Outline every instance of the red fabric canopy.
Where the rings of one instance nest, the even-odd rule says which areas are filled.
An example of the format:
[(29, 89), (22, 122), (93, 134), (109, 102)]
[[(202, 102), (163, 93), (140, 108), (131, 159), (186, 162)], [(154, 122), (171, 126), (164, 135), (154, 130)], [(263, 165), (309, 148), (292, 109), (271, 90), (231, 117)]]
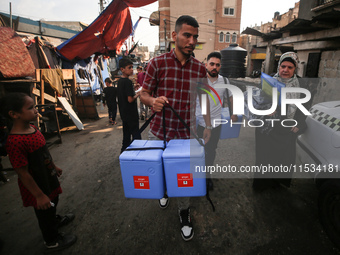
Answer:
[(78, 59), (85, 59), (96, 53), (107, 53), (110, 51), (119, 51), (124, 42), (132, 32), (132, 25), (129, 7), (141, 7), (155, 2), (157, 0), (113, 0), (110, 4), (91, 25), (81, 32), (57, 47), (57, 51), (64, 57), (70, 61)]

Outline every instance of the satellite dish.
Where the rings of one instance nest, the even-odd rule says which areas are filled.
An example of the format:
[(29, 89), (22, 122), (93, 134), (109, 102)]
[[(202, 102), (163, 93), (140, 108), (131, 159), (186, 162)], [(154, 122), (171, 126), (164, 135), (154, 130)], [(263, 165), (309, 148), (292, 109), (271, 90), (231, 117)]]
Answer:
[(152, 13), (149, 18), (149, 22), (151, 26), (159, 26), (160, 24), (160, 16), (159, 11), (156, 11)]

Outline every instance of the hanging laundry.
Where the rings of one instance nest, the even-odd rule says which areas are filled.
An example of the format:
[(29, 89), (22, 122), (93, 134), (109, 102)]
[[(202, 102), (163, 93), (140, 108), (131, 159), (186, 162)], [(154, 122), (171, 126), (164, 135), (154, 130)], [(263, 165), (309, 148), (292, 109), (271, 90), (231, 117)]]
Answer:
[(60, 95), (62, 95), (63, 91), (63, 87), (62, 85), (64, 81), (62, 71), (59, 69), (42, 69), (42, 79), (50, 84), (51, 87)]

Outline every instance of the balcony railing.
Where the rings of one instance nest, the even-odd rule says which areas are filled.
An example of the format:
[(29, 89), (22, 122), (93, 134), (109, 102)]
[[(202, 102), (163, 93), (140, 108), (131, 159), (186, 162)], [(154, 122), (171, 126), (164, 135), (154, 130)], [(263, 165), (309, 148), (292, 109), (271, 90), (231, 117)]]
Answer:
[(336, 0), (318, 0), (318, 5), (317, 6), (323, 5), (331, 2), (334, 2)]
[(312, 11), (316, 11), (327, 8), (336, 4), (339, 4), (340, 2), (340, 0), (317, 0), (316, 6), (312, 9)]

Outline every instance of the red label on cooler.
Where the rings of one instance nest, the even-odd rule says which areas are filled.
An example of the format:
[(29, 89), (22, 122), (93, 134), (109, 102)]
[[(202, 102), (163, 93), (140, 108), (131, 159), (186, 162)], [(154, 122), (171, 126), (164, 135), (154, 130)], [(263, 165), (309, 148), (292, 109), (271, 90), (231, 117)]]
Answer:
[(133, 176), (134, 180), (134, 185), (135, 189), (150, 189), (149, 181), (149, 177), (147, 176)]
[(189, 174), (177, 174), (178, 187), (193, 187), (193, 181), (192, 174), (188, 173)]

